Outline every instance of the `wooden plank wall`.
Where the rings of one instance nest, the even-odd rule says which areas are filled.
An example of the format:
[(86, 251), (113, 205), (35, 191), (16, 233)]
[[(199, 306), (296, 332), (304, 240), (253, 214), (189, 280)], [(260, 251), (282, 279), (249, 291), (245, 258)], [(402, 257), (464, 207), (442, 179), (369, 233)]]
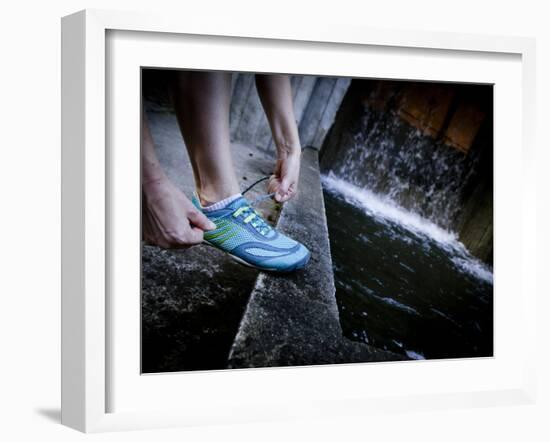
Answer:
[[(295, 116), (299, 130), (302, 146), (311, 146), (320, 148), (334, 120), (339, 107), (351, 81), (350, 79), (294, 75), (291, 80)], [(268, 152), (274, 152), (274, 147), (268, 122), (260, 102), (255, 86), (254, 75), (245, 73), (235, 73), (232, 80), (232, 97), (230, 115), (230, 127), (232, 141), (254, 145)]]

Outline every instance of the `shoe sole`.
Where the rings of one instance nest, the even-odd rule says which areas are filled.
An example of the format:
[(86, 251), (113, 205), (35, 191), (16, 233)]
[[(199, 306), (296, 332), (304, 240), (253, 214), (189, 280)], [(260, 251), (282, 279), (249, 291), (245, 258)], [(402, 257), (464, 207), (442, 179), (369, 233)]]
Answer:
[(306, 256), (292, 266), (281, 270), (281, 269), (270, 268), (260, 267), (253, 264), (249, 263), (242, 259), (234, 255), (219, 248), (205, 240), (202, 241), (209, 246), (221, 251), (225, 253), (237, 262), (248, 267), (263, 271), (277, 273), (289, 273), (294, 271), (299, 270), (305, 267), (309, 261), (311, 254), (309, 250)]

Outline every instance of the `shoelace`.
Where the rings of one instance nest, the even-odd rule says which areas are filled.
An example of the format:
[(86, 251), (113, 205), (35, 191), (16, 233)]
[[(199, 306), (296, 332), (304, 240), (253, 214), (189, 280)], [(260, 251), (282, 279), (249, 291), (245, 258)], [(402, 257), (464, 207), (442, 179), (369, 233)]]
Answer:
[[(261, 216), (253, 207), (262, 201), (273, 197), (276, 192), (258, 196), (250, 202), (250, 205), (239, 207), (233, 214), (234, 217), (239, 217), (242, 213), (244, 216), (244, 224), (250, 223), (257, 231), (263, 235), (265, 235), (270, 232), (272, 228), (265, 222)], [(261, 178), (253, 183), (240, 194), (244, 195), (245, 194), (258, 184), (270, 178), (269, 175)]]
[(236, 218), (240, 217), (241, 215), (244, 217), (243, 222), (246, 224), (250, 223), (257, 231), (263, 235), (266, 235), (272, 229), (263, 219), (260, 214), (249, 205), (244, 205), (239, 208), (233, 212), (232, 216)]

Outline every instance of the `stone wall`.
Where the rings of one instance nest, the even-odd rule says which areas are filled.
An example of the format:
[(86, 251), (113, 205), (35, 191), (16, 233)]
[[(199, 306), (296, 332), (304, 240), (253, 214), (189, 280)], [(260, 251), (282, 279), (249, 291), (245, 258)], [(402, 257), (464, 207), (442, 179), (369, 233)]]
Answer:
[[(291, 75), (291, 82), (295, 116), (299, 131), (302, 146), (311, 146), (320, 148), (333, 122), (351, 80), (347, 78), (337, 78), (297, 75)], [(232, 141), (257, 147), (267, 152), (275, 152), (270, 129), (255, 86), (254, 74), (246, 73), (232, 73), (232, 95), (230, 113), (230, 128)], [(150, 111), (172, 111), (168, 91), (171, 71), (154, 69), (156, 70), (144, 70), (142, 74), (144, 97), (147, 102), (147, 106)]]
[[(330, 132), (322, 146), (321, 155), (321, 167), (326, 172), (332, 171), (355, 184), (385, 194), (395, 178), (407, 190), (398, 195), (397, 203), (414, 211), (425, 209), (429, 199), (437, 195), (439, 207), (446, 205), (445, 216), (441, 215), (441, 227), (455, 231), (471, 253), (487, 263), (492, 264), (493, 220), (493, 139), (492, 86), (416, 82), (367, 80), (353, 80), (341, 104)], [(429, 208), (422, 214), (438, 224), (437, 214)], [(354, 163), (354, 173), (350, 174), (350, 168), (342, 163), (346, 161)], [(409, 167), (405, 162), (412, 161), (418, 161)], [(370, 149), (369, 155), (364, 154), (365, 149)]]
[[(299, 130), (302, 146), (311, 146), (320, 148), (333, 122), (337, 111), (349, 85), (351, 79), (295, 75), (291, 75), (291, 82), (295, 116)], [(273, 143), (269, 126), (257, 93), (253, 74), (239, 73), (233, 74), (230, 125), (232, 140), (253, 145), (268, 151), (273, 150)]]

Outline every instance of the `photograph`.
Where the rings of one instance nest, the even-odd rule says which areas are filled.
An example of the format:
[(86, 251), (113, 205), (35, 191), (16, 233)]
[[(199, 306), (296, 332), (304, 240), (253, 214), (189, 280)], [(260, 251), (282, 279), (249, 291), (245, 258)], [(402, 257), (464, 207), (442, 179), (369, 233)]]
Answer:
[(141, 80), (141, 374), (195, 371), (463, 358), (489, 358), (494, 356), (493, 244), (493, 84), (317, 76), (308, 74), (207, 71), (142, 67)]

